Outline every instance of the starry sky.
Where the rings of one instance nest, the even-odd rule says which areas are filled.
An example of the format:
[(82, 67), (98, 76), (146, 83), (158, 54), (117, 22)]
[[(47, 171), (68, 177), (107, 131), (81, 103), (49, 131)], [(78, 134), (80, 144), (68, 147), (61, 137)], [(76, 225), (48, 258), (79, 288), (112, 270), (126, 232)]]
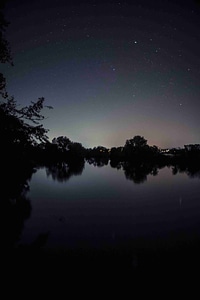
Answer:
[(7, 80), (7, 90), (22, 106), (27, 105), (41, 97), (45, 97), (46, 105), (51, 105), (55, 109), (43, 111), (47, 118), (44, 122), (44, 126), (50, 130), (48, 134), (51, 142), (53, 137), (64, 135), (74, 141), (82, 143), (86, 148), (101, 145), (106, 147), (123, 146), (127, 140), (136, 135), (142, 135), (147, 139), (149, 145), (156, 145), (162, 148), (183, 146), (190, 143), (200, 143), (200, 5), (195, 1), (174, 1), (170, 0), (156, 1), (139, 0), (125, 1), (81, 1), (47, 0), (39, 1), (8, 0), (3, 13), (10, 24), (6, 32), (6, 37), (10, 44), (15, 67), (3, 65), (1, 69)]

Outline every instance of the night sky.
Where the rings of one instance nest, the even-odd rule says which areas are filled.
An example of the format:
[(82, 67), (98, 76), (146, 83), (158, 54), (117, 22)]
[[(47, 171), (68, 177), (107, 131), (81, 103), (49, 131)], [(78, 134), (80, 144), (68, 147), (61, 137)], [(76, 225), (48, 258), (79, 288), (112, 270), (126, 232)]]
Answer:
[(74, 141), (82, 143), (86, 148), (101, 145), (106, 147), (123, 146), (127, 140), (136, 135), (142, 135), (147, 139), (149, 145), (156, 145), (162, 148), (183, 146), (190, 143), (200, 143), (200, 5), (194, 1), (143, 1), (80, 1), (48, 0), (20, 1), (9, 0), (6, 5), (4, 12), (6, 18), (10, 23), (6, 33), (6, 37), (10, 44), (15, 67), (7, 65), (0, 66), (7, 80), (7, 90), (22, 106), (27, 105), (41, 97), (45, 97), (46, 105), (54, 106), (53, 110), (45, 110), (44, 114), (48, 117), (44, 122), (44, 126), (50, 130), (48, 134), (51, 142), (53, 137), (64, 135)]

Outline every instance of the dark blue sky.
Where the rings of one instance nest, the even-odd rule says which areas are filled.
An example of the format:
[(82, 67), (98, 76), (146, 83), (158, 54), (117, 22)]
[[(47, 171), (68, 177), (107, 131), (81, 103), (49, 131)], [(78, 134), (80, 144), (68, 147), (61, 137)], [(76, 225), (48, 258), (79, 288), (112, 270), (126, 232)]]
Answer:
[(17, 1), (9, 0), (6, 6), (5, 15), (10, 24), (6, 32), (6, 36), (11, 46), (15, 67), (3, 66), (3, 71), (8, 81), (8, 92), (22, 105), (26, 105), (40, 97), (45, 97), (47, 105), (52, 105), (55, 109), (45, 111), (47, 118), (44, 123), (45, 127), (50, 129), (49, 133), (50, 141), (54, 136), (65, 135), (74, 141), (81, 142), (86, 148), (101, 145), (108, 147), (124, 145), (126, 140), (136, 135), (141, 135), (145, 137), (150, 145), (155, 144), (160, 147), (176, 147), (191, 143), (200, 143), (200, 6), (194, 1), (78, 1), (65, 1), (61, 0), (53, 1)]

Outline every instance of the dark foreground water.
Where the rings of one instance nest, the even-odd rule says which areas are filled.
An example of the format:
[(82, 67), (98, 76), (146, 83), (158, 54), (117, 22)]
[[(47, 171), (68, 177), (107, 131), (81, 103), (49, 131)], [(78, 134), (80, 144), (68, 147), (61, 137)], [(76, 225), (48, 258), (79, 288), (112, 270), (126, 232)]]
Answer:
[(150, 248), (155, 246), (172, 248), (177, 244), (185, 243), (189, 244), (200, 237), (200, 178), (189, 178), (186, 173), (172, 175), (172, 170), (166, 167), (160, 170), (157, 176), (148, 175), (147, 180), (142, 183), (136, 183), (132, 180), (127, 180), (123, 171), (106, 166), (99, 168), (85, 163), (85, 167), (81, 175), (64, 178), (58, 178), (44, 168), (37, 171), (32, 177), (30, 184), (30, 192), (26, 195), (30, 200), (32, 209), (30, 218), (25, 223), (19, 244), (31, 244), (40, 235), (46, 236), (43, 247), (49, 250), (84, 249), (106, 249), (131, 245), (132, 251), (137, 255), (137, 247), (143, 247), (143, 243)]
[(100, 262), (100, 267), (104, 262), (109, 269), (109, 264), (126, 271), (147, 270), (158, 268), (172, 267), (176, 270), (184, 269), (197, 266), (200, 247), (200, 180), (198, 176), (191, 178), (184, 172), (173, 175), (171, 168), (165, 167), (153, 175), (140, 176), (140, 180), (135, 176), (126, 176), (122, 169), (111, 168), (110, 165), (98, 167), (86, 163), (83, 171), (62, 176), (57, 170), (41, 168), (33, 175), (30, 184), (30, 191), (27, 195), (31, 204), (31, 215), (25, 222), (21, 237), (18, 243), (18, 247), (32, 247), (38, 244), (43, 254), (64, 257), (70, 261), (81, 263), (88, 265)]
[(8, 286), (6, 293), (10, 291), (16, 295), (16, 286), (20, 295), (28, 286), (27, 297), (39, 290), (37, 297), (42, 295), (39, 287), (43, 287), (44, 295), (51, 294), (52, 289), (56, 289), (56, 296), (61, 291), (68, 295), (72, 282), (73, 286), (73, 296), (76, 292), (84, 294), (83, 287), (87, 294), (91, 290), (94, 298), (104, 289), (105, 280), (112, 293), (116, 292), (123, 282), (130, 287), (131, 295), (135, 295), (139, 281), (142, 285), (138, 293), (144, 292), (149, 295), (148, 284), (154, 292), (159, 291), (159, 286), (164, 285), (161, 297), (168, 291), (175, 289), (184, 294), (184, 288), (188, 286), (189, 280), (198, 288), (200, 261), (200, 178), (198, 170), (190, 169), (190, 171), (180, 173), (177, 168), (165, 167), (161, 169), (131, 166), (118, 169), (107, 165), (100, 167), (85, 162), (85, 166), (76, 166), (69, 169), (65, 166), (50, 166), (46, 168), (40, 168), (32, 175), (29, 192), (12, 203), (7, 207), (7, 200), (4, 208), (8, 215), (4, 215), (2, 210), (1, 215), (3, 219), (2, 232), (2, 249), (8, 240), (11, 245), (15, 239), (14, 247), (1, 256), (1, 273)]
[[(102, 163), (95, 163), (72, 166), (56, 165), (37, 169), (29, 183), (30, 188), (25, 196), (21, 195), (15, 202), (5, 201), (4, 210), (8, 213), (1, 212), (3, 223), (1, 232), (2, 248), (5, 248), (4, 255), (1, 255), (1, 265), (6, 266), (2, 271), (8, 283), (18, 281), (18, 288), (21, 282), (28, 284), (33, 288), (37, 286), (38, 278), (43, 287), (45, 278), (47, 284), (44, 289), (50, 291), (56, 282), (66, 289), (66, 283), (69, 289), (69, 279), (77, 286), (78, 282), (84, 282), (85, 287), (91, 286), (91, 280), (100, 286), (106, 278), (109, 285), (112, 280), (116, 290), (116, 282), (120, 283), (124, 281), (135, 288), (138, 278), (144, 285), (144, 277), (153, 286), (159, 279), (167, 285), (169, 280), (173, 277), (175, 283), (181, 278), (187, 281), (193, 276), (198, 279), (200, 264), (200, 180), (199, 171), (194, 168), (185, 168), (181, 173), (179, 168), (166, 167), (162, 168), (143, 166), (118, 166), (112, 167), (108, 164), (101, 167), (93, 166)], [(7, 250), (6, 244), (10, 245)]]

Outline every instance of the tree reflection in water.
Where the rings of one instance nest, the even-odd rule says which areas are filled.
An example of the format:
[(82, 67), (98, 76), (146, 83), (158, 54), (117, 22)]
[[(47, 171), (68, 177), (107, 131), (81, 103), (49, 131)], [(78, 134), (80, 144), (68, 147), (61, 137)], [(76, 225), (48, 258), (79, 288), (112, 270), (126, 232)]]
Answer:
[(108, 165), (109, 159), (106, 157), (100, 157), (96, 158), (93, 157), (89, 158), (88, 157), (87, 161), (90, 165), (94, 165), (96, 168), (96, 166), (98, 167), (102, 167)]
[(1, 167), (1, 190), (0, 213), (0, 217), (1, 223), (0, 230), (1, 242), (2, 248), (7, 249), (13, 248), (19, 239), (24, 226), (24, 221), (30, 217), (31, 211), (31, 205), (29, 200), (26, 196), (26, 194), (29, 189), (28, 181), (30, 180), (34, 170), (31, 165), (26, 164), (14, 161), (10, 162), (2, 162)]
[(175, 175), (179, 173), (185, 173), (191, 178), (199, 178), (200, 180), (200, 164), (197, 160), (195, 163), (186, 164), (185, 162), (174, 164), (176, 165), (172, 166), (172, 174)]
[(141, 162), (136, 163), (126, 162), (123, 165), (123, 170), (126, 178), (133, 181), (133, 182), (137, 184), (144, 183), (147, 179), (147, 175), (151, 175), (156, 176), (158, 173), (158, 167), (157, 165), (153, 165)]
[(110, 166), (119, 170), (122, 169), (126, 178), (126, 179), (131, 180), (136, 184), (145, 183), (146, 180), (148, 175), (157, 176), (159, 172), (159, 170), (165, 167), (167, 167), (171, 168), (173, 176), (179, 173), (185, 173), (188, 177), (193, 178), (200, 178), (200, 163), (197, 161), (193, 162), (189, 161), (176, 160), (176, 159), (171, 161), (170, 162), (166, 160), (154, 161), (150, 162), (146, 160), (126, 161), (119, 161), (111, 160), (110, 162)]
[(63, 182), (67, 181), (73, 176), (81, 175), (83, 171), (84, 167), (84, 160), (79, 160), (81, 161), (64, 162), (59, 162), (46, 166), (46, 171), (47, 177), (51, 176), (53, 180), (56, 180), (60, 182)]

